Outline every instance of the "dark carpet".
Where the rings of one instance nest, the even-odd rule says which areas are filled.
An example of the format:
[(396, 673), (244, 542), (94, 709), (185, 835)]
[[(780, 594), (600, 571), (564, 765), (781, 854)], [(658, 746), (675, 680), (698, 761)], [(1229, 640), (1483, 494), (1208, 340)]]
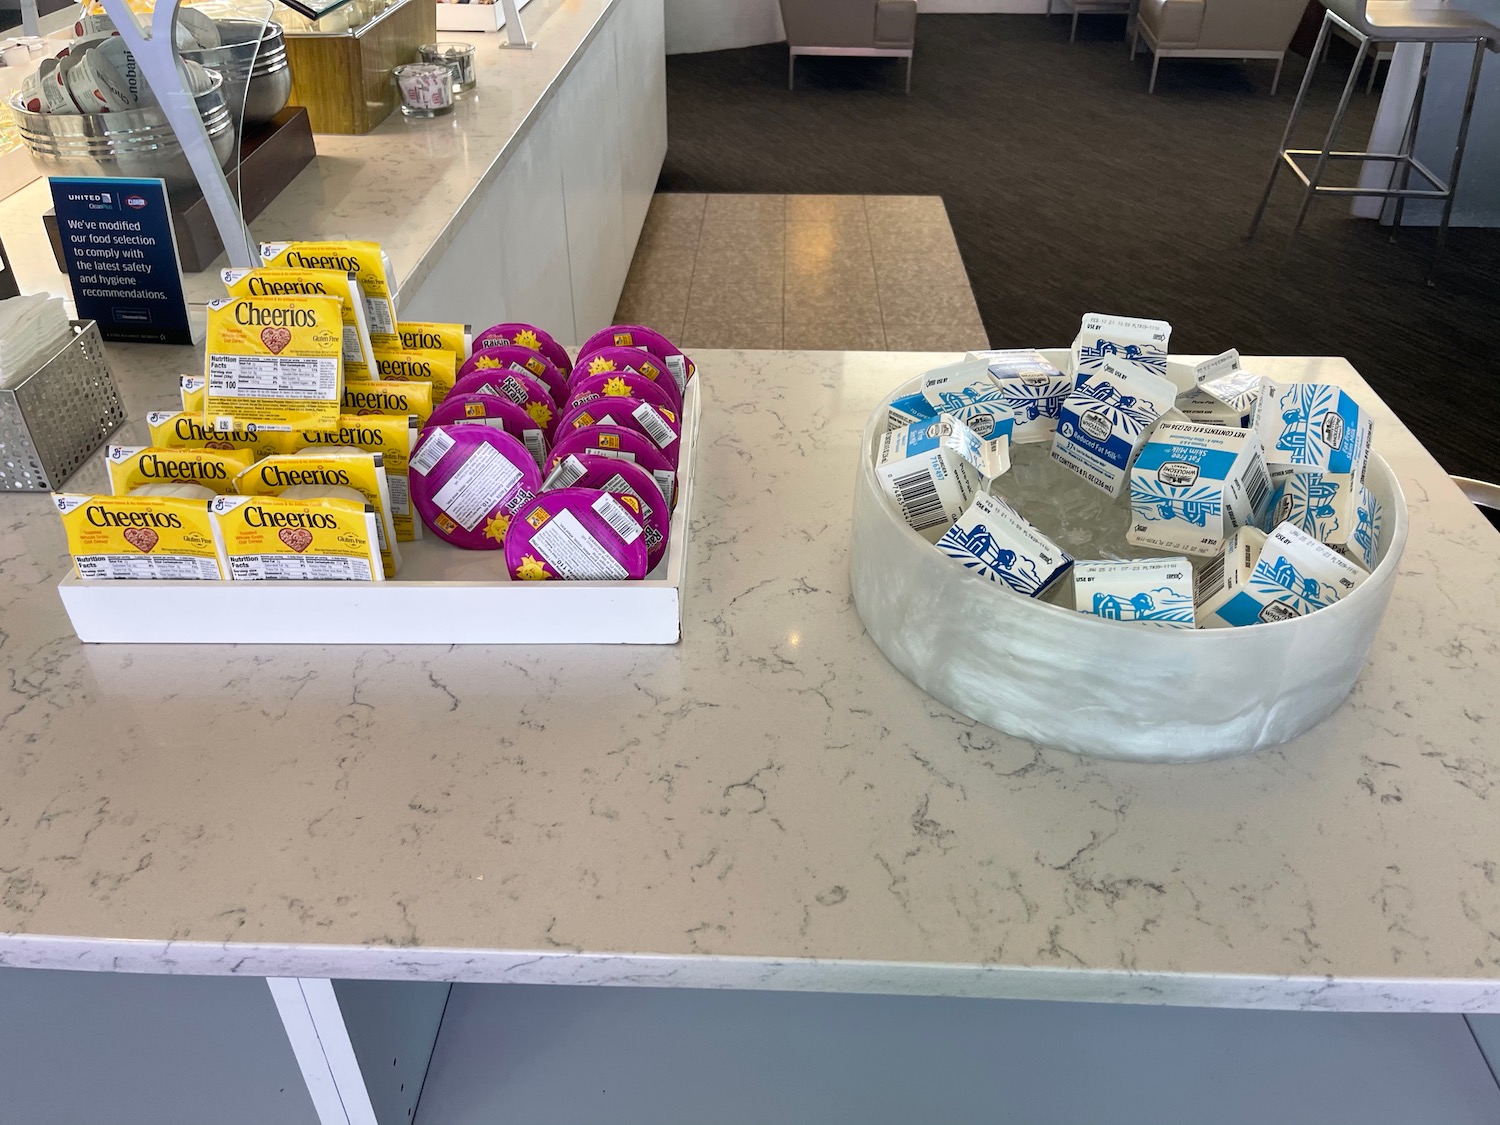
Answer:
[[(920, 18), (913, 92), (904, 96), (899, 61), (816, 58), (798, 60), (798, 90), (788, 93), (784, 44), (668, 59), (669, 149), (658, 190), (704, 192), (938, 194), (945, 201), (993, 347), (1067, 343), (1086, 310), (1160, 317), (1174, 324), (1173, 351), (1346, 355), (1449, 471), (1500, 481), (1495, 301), (1500, 292), (1500, 231), (1453, 230), (1435, 289), (1424, 284), (1431, 229), (1403, 230), (1393, 245), (1384, 227), (1352, 217), (1339, 199), (1317, 199), (1301, 236), (1286, 247), (1298, 197), (1284, 175), (1259, 241), (1247, 244), (1245, 234), (1302, 74), (1303, 60), (1292, 55), (1277, 98), (1268, 97), (1272, 65), (1164, 59), (1156, 95), (1146, 94), (1149, 55), (1129, 63), (1118, 17), (1084, 18), (1078, 44), (1069, 45), (1065, 19), (1007, 15), (928, 15)], [(1339, 52), (1319, 73), (1299, 142), (1321, 139), (1347, 69)], [(1378, 100), (1360, 90), (1342, 145), (1363, 148)]]

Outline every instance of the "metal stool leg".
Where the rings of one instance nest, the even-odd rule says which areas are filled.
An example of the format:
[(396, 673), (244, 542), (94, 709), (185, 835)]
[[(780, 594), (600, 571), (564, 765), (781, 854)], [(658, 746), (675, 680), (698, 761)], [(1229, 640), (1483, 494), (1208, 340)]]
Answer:
[(1460, 123), (1455, 151), (1447, 183), (1448, 189), (1426, 282), (1433, 286), (1437, 262), (1445, 245), (1452, 212), (1454, 206), (1471, 117), (1487, 44), (1486, 40), (1476, 40), (1470, 77)]
[(1285, 52), (1278, 57), (1270, 92), (1270, 96), (1274, 98), (1278, 92), (1280, 77), (1281, 77), (1285, 59)]
[(1247, 237), (1252, 240), (1256, 237), (1284, 161), (1284, 156), (1314, 77), (1320, 59), (1325, 51), (1330, 34), (1331, 16), (1325, 13), (1325, 18), (1319, 32), (1318, 38), (1309, 58), (1298, 93), (1277, 151), (1265, 190), (1253, 218)]
[(1075, 7), (1072, 16), (1072, 23), (1070, 37), (1070, 43), (1076, 42), (1076, 38), (1078, 27), (1079, 14), (1075, 4)]
[(1153, 52), (1152, 67), (1149, 85), (1148, 86), (1148, 94), (1154, 94), (1154, 89), (1157, 81), (1157, 77), (1160, 59), (1159, 49)]
[(1298, 215), (1291, 232), (1293, 238), (1299, 232), (1327, 165), (1329, 154), (1333, 149), (1358, 80), (1364, 57), (1370, 45), (1369, 38), (1361, 35), (1355, 58), (1346, 81), (1343, 93), (1327, 134), (1313, 173), (1309, 178)]
[[(1411, 166), (1410, 161), (1413, 152), (1415, 133), (1420, 116), (1430, 64), (1432, 44), (1426, 42), (1420, 67), (1418, 83), (1413, 96), (1413, 101), (1397, 152), (1405, 158), (1398, 163), (1399, 175), (1398, 190), (1404, 192), (1409, 188)], [(1399, 194), (1395, 198), (1395, 206), (1389, 240), (1394, 242), (1404, 216), (1405, 197)]]

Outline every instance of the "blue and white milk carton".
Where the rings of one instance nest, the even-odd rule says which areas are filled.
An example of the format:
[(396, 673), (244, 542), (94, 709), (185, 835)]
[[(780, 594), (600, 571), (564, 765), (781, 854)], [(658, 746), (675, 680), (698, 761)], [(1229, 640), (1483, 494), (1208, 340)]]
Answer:
[(1002, 399), (1000, 386), (990, 375), (983, 361), (965, 361), (931, 370), (923, 376), (922, 395), (933, 410), (956, 417), (983, 439), (999, 436), (996, 427), (1012, 417), (1010, 408)]
[(1073, 345), (1074, 371), (1075, 378), (1100, 372), (1106, 360), (1117, 370), (1163, 378), (1167, 378), (1167, 351), (1172, 326), (1164, 321), (1124, 318), (1088, 312), (1082, 319), (1080, 331)]
[(876, 455), (876, 475), (886, 493), (895, 501), (906, 524), (933, 542), (964, 512), (983, 482), (1003, 474), (1010, 466), (1008, 430), (986, 442), (955, 417), (946, 414), (883, 434)]
[(1003, 500), (981, 491), (958, 519), (937, 542), (937, 549), (980, 576), (996, 582), (1002, 582), (1018, 593), (1030, 597), (1039, 597), (1054, 585), (1072, 565), (1072, 559), (1057, 545), (1031, 525)]
[[(1216, 558), (1200, 566), (1195, 575), (1195, 615), (1198, 628), (1210, 627), (1217, 610), (1239, 591), (1247, 586), (1267, 537), (1265, 531), (1251, 524), (1237, 530), (1227, 541), (1223, 550)], [(1219, 625), (1227, 626), (1227, 622), (1219, 621)]]
[(919, 421), (935, 418), (938, 412), (919, 391), (912, 394), (898, 397), (887, 405), (886, 430), (903, 429)]
[(1090, 372), (1077, 375), (1075, 385), (1061, 407), (1050, 457), (1113, 497), (1119, 497), (1125, 486), (1132, 464), (1158, 421), (1172, 409), (1177, 391), (1166, 378), (1118, 366), (1106, 359)]
[(1178, 409), (1195, 422), (1232, 428), (1249, 428), (1253, 410), (1267, 381), (1254, 373), (1242, 369), (1220, 377), (1207, 380), (1178, 400)]
[(969, 358), (985, 362), (990, 376), (1000, 388), (1000, 401), (1010, 408), (1015, 421), (1011, 440), (1020, 443), (1045, 442), (1052, 440), (1061, 406), (1072, 388), (1073, 380), (1034, 349), (970, 352)]
[(1164, 374), (1174, 385), (1180, 395), (1188, 394), (1204, 382), (1230, 375), (1239, 370), (1240, 356), (1236, 349), (1231, 349), (1205, 360), (1193, 363), (1182, 360), (1168, 359)]
[(1120, 561), (1077, 561), (1073, 569), (1075, 608), (1079, 611), (1112, 620), (1148, 623), (1159, 626), (1192, 629), (1195, 625), (1193, 569), (1185, 557)]
[(1367, 487), (1361, 486), (1355, 509), (1354, 528), (1347, 541), (1338, 548), (1345, 556), (1368, 570), (1373, 570), (1379, 562), (1379, 547), (1384, 531), (1385, 512), (1382, 505)]
[(1154, 430), (1130, 472), (1131, 521), (1127, 529), (1127, 540), (1136, 545), (1203, 556), (1217, 555), (1228, 536), (1242, 526), (1263, 523), (1271, 489), (1258, 438), (1250, 431), (1165, 420)]
[(1269, 533), (1247, 582), (1228, 596), (1212, 598), (1212, 606), (1200, 603), (1199, 620), (1202, 627), (1243, 626), (1291, 619), (1323, 609), (1348, 595), (1369, 577), (1365, 570), (1292, 524), (1284, 522)]
[(1337, 485), (1337, 494), (1329, 499), (1345, 527), (1352, 523), (1358, 491), (1363, 484), (1371, 448), (1371, 418), (1356, 402), (1335, 385), (1303, 383), (1281, 384), (1267, 380), (1253, 409), (1251, 425), (1260, 436), (1273, 485), (1279, 485), (1295, 472), (1318, 472), (1326, 485)]

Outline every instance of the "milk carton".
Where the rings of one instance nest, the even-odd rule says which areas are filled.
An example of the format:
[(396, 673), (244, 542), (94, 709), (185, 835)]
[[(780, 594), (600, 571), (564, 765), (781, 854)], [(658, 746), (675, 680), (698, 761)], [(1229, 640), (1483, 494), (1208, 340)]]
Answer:
[(1268, 475), (1257, 438), (1250, 431), (1170, 421), (1158, 425), (1130, 471), (1131, 520), (1126, 540), (1137, 545), (1207, 556), (1217, 555), (1227, 536), (1240, 527), (1263, 522), (1270, 491)]
[(1231, 349), (1211, 358), (1195, 363), (1168, 359), (1164, 374), (1174, 385), (1180, 395), (1188, 394), (1203, 383), (1229, 375), (1239, 370), (1240, 357), (1237, 350)]
[(1260, 437), (1273, 484), (1278, 486), (1294, 473), (1318, 473), (1324, 486), (1337, 486), (1333, 494), (1323, 498), (1343, 528), (1352, 528), (1359, 491), (1363, 484), (1370, 451), (1371, 420), (1358, 404), (1336, 386), (1317, 384), (1281, 384), (1267, 381), (1253, 410), (1252, 425)]
[(1115, 317), (1090, 312), (1083, 317), (1079, 334), (1073, 345), (1074, 377), (1094, 374), (1102, 370), (1102, 366), (1107, 360), (1117, 369), (1132, 373), (1165, 378), (1167, 373), (1167, 349), (1172, 327), (1166, 322)]
[(1116, 365), (1107, 358), (1076, 378), (1075, 386), (1061, 406), (1051, 453), (1052, 458), (1115, 498), (1124, 490), (1131, 465), (1155, 423), (1172, 408), (1176, 397), (1175, 387), (1163, 377)]
[(1205, 627), (1238, 626), (1279, 621), (1299, 617), (1331, 605), (1361, 585), (1369, 575), (1363, 569), (1293, 525), (1286, 522), (1276, 527), (1268, 536), (1247, 583), (1206, 615), (1200, 609), (1200, 619)]
[(981, 492), (974, 496), (972, 503), (937, 542), (938, 549), (981, 577), (1007, 585), (1016, 592), (1029, 597), (1039, 597), (1055, 584), (1072, 564), (1072, 560), (1059, 546), (1043, 535), (1000, 498)]
[(906, 524), (933, 542), (965, 511), (983, 481), (1003, 474), (1010, 466), (1008, 432), (986, 442), (953, 416), (945, 414), (883, 434), (876, 455), (876, 474), (884, 490), (895, 501)]
[(1237, 530), (1226, 543), (1223, 551), (1213, 560), (1200, 567), (1195, 576), (1195, 616), (1198, 628), (1227, 627), (1229, 623), (1216, 617), (1218, 610), (1248, 584), (1267, 538), (1266, 532), (1254, 526), (1246, 526)]
[(1192, 390), (1179, 398), (1177, 406), (1182, 413), (1195, 422), (1232, 428), (1246, 428), (1250, 425), (1252, 413), (1266, 380), (1252, 372), (1237, 370), (1227, 375), (1205, 380)]
[(1072, 388), (1073, 379), (1057, 368), (1037, 351), (1024, 349), (971, 352), (969, 358), (985, 361), (990, 376), (1000, 388), (1000, 401), (1009, 407), (1015, 421), (1011, 440), (1022, 443), (1051, 441), (1062, 404)]
[(1193, 571), (1185, 557), (1121, 561), (1077, 561), (1073, 569), (1075, 608), (1080, 612), (1118, 621), (1147, 622), (1159, 626), (1191, 629), (1195, 625)]
[(903, 429), (919, 421), (936, 417), (937, 411), (927, 401), (921, 392), (899, 397), (887, 405), (886, 430)]
[(989, 375), (986, 363), (979, 361), (966, 361), (931, 370), (924, 375), (922, 395), (932, 409), (953, 416), (966, 425), (982, 439), (999, 436), (996, 432), (997, 421), (1011, 418), (1010, 407), (1002, 401), (999, 384)]
[(1373, 570), (1378, 563), (1378, 548), (1383, 535), (1384, 521), (1384, 508), (1369, 489), (1362, 486), (1355, 508), (1354, 526), (1348, 541), (1338, 548), (1345, 556), (1368, 570)]

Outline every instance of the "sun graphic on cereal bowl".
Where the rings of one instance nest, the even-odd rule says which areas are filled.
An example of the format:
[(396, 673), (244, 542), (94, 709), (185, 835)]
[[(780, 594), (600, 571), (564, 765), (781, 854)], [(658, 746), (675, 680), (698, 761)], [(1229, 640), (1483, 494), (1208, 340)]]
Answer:
[(614, 397), (627, 397), (631, 393), (629, 385), (623, 377), (616, 376), (607, 380), (603, 389), (603, 395)]
[(544, 427), (550, 423), (553, 417), (552, 411), (544, 402), (533, 400), (526, 404), (525, 410), (532, 420)]
[(510, 516), (502, 512), (497, 514), (485, 524), (484, 535), (500, 543), (504, 541), (510, 520)]
[(474, 369), (493, 369), (498, 368), (502, 365), (499, 360), (488, 356), (482, 356), (474, 359)]
[(548, 575), (543, 562), (528, 554), (523, 556), (521, 563), (517, 567), (515, 573), (518, 579), (526, 581), (537, 581), (546, 580)]
[(536, 333), (528, 329), (524, 329), (514, 335), (514, 344), (523, 347), (528, 348), (535, 351), (539, 349), (540, 342)]
[(589, 361), (588, 367), (588, 371), (590, 375), (611, 372), (618, 369), (614, 361), (606, 357), (596, 357)]

